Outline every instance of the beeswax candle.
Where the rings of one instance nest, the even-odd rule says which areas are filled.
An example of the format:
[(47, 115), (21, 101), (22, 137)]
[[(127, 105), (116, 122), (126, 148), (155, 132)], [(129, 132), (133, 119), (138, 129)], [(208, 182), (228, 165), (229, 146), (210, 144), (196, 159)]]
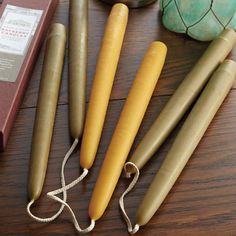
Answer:
[(130, 150), (143, 118), (148, 105), (157, 82), (164, 64), (167, 50), (166, 46), (161, 42), (153, 42), (149, 48), (139, 69), (122, 111), (106, 155), (93, 192), (89, 207), (89, 214), (91, 219), (95, 221), (99, 219), (103, 214), (110, 200), (121, 173), (122, 169)]
[(55, 118), (57, 103), (59, 92), (64, 59), (65, 46), (66, 42), (66, 31), (64, 26), (60, 24), (53, 24), (49, 32), (47, 39), (46, 51), (44, 59), (43, 69), (41, 81), (37, 106), (36, 116), (34, 126), (31, 154), (28, 189), (29, 199), (34, 201), (38, 199), (42, 191), (43, 186), (46, 173), (49, 154)]
[(81, 150), (80, 157), (80, 164), (82, 168), (87, 169), (91, 168), (95, 158), (103, 128), (104, 122), (109, 100), (114, 79), (119, 59), (122, 46), (127, 24), (128, 18), (128, 9), (126, 5), (122, 4), (115, 4), (113, 7), (109, 17), (100, 51), (95, 74), (86, 118), (84, 132), (82, 140)]
[(179, 176), (204, 134), (219, 108), (232, 87), (234, 83), (236, 74), (236, 63), (227, 59), (217, 70), (212, 77), (200, 97), (181, 129), (174, 142), (169, 152), (156, 176), (150, 186), (141, 204), (138, 209), (136, 217), (136, 222), (138, 226), (144, 225), (148, 222), (158, 209), (164, 200)]
[(69, 42), (69, 109), (70, 113), (69, 117), (70, 121), (70, 131), (71, 135), (74, 139), (78, 139), (81, 137), (83, 130), (85, 115), (86, 92), (87, 54), (87, 47), (88, 25), (88, 0), (70, 0), (70, 19)]
[[(131, 157), (129, 161), (130, 162), (136, 165), (139, 170), (143, 167), (163, 143), (174, 128), (195, 100), (207, 82), (214, 71), (218, 66), (226, 57), (230, 52), (234, 46), (236, 42), (236, 34), (234, 30), (226, 29), (219, 37), (212, 42), (206, 51), (197, 63), (178, 88), (173, 95), (158, 117), (144, 137)], [(136, 172), (132, 165), (127, 164), (126, 169), (127, 173), (132, 173)]]

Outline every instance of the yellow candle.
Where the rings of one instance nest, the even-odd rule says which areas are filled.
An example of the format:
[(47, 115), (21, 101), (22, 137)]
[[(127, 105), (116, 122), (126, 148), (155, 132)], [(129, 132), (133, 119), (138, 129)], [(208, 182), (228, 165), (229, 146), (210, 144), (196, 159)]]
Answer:
[(145, 56), (129, 94), (114, 133), (109, 147), (93, 193), (89, 208), (89, 214), (91, 219), (95, 221), (99, 219), (103, 214), (109, 202), (115, 188), (132, 145), (141, 123), (148, 105), (157, 82), (164, 64), (167, 50), (166, 46), (160, 42), (153, 42), (151, 45)]
[(89, 169), (92, 165), (94, 161), (98, 147), (103, 127), (110, 96), (113, 83), (120, 55), (122, 45), (128, 20), (128, 9), (126, 5), (122, 4), (115, 4), (112, 9), (111, 13), (109, 17), (104, 36), (100, 52), (98, 61), (94, 80), (90, 98), (90, 101), (87, 114), (82, 142), (80, 159), (80, 163), (81, 167), (85, 169)]

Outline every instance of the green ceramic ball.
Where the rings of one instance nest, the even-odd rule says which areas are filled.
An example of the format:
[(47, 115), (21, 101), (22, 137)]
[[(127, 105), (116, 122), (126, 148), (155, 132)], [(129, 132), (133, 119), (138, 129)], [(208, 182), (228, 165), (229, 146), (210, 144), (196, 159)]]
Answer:
[(163, 12), (162, 20), (165, 27), (170, 30), (179, 33), (186, 33), (191, 37), (197, 40), (204, 41), (210, 41), (217, 37), (225, 28), (231, 28), (236, 30), (236, 0), (160, 0), (160, 6)]

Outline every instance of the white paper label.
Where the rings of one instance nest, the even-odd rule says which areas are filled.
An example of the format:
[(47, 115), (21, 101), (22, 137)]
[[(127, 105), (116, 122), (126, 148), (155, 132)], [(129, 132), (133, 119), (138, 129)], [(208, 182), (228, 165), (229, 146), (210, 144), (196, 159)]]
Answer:
[(42, 10), (36, 10), (18, 7), (10, 5), (7, 5), (0, 21), (0, 51), (11, 54), (20, 55), (24, 55), (25, 52), (31, 39), (34, 34), (43, 12)]
[(17, 6), (7, 5), (0, 20), (0, 81), (15, 82), (17, 78), (32, 40), (34, 35), (36, 31), (42, 15), (44, 11), (18, 7)]

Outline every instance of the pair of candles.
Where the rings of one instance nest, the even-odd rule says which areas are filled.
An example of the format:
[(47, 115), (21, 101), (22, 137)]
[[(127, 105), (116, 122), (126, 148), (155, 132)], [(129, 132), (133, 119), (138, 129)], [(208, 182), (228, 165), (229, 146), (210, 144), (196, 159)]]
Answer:
[[(59, 199), (53, 195), (63, 192), (63, 201), (60, 209), (56, 214), (49, 218), (41, 218), (37, 217), (31, 213), (31, 207), (41, 194), (46, 174), (52, 136), (55, 119), (55, 115), (59, 92), (65, 51), (66, 39), (66, 30), (64, 25), (56, 23), (51, 26), (48, 35), (46, 45), (42, 76), (41, 80), (34, 128), (31, 152), (30, 169), (29, 175), (28, 192), (30, 202), (27, 207), (28, 212), (31, 217), (37, 221), (42, 222), (50, 222), (56, 219), (63, 211), (67, 197), (64, 173), (65, 164), (71, 153), (70, 149), (62, 165), (61, 178), (62, 189), (47, 194), (55, 200)], [(85, 95), (86, 81), (87, 59), (87, 42), (88, 20), (88, 0), (70, 0), (70, 16), (69, 49), (69, 93), (70, 129), (71, 135), (75, 140), (73, 148), (75, 148), (82, 133), (84, 124), (85, 112)]]
[(164, 200), (179, 176), (184, 168), (188, 161), (204, 134), (214, 117), (219, 108), (230, 91), (235, 81), (236, 71), (236, 63), (231, 60), (225, 60), (219, 67), (213, 75), (185, 122), (177, 136), (172, 146), (160, 168), (143, 199), (137, 211), (136, 218), (136, 222), (135, 231), (141, 226), (146, 224), (152, 217), (158, 209)]

